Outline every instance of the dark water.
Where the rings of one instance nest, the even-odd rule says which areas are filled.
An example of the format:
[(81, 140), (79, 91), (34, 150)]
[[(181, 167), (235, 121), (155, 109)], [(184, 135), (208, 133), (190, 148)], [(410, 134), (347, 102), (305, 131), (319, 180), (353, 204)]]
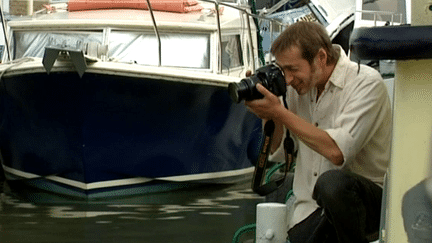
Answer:
[[(209, 186), (186, 190), (105, 201), (86, 202), (63, 198), (45, 192), (39, 191), (10, 188), (8, 184), (0, 181), (0, 243), (83, 242), (132, 242), (215, 243), (227, 243), (232, 242), (233, 235), (242, 226), (255, 222), (255, 215), (256, 205), (265, 200), (250, 191), (250, 181), (234, 185), (222, 187)], [(253, 238), (253, 233), (242, 236), (241, 241)]]

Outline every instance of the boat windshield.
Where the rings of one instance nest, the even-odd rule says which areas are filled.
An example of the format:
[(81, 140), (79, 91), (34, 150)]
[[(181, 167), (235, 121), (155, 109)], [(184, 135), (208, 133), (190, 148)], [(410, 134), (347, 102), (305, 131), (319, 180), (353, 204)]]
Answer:
[[(161, 65), (166, 66), (187, 67), (191, 68), (210, 69), (210, 34), (164, 33), (160, 33), (161, 47)], [(158, 65), (159, 56), (158, 52), (159, 48), (157, 39), (154, 33), (144, 33), (121, 31), (111, 31), (109, 38), (109, 57), (115, 59), (120, 62), (131, 62), (146, 65)]]
[[(161, 33), (161, 62), (162, 66), (170, 66), (203, 69), (210, 69), (210, 34), (166, 33)], [(45, 47), (50, 46), (59, 46), (71, 48), (77, 48), (80, 44), (91, 43), (103, 44), (103, 31), (85, 32), (74, 31), (56, 32), (28, 31), (16, 31), (13, 36), (13, 40), (11, 44), (12, 54), (15, 59), (26, 57), (36, 57), (43, 58)], [(146, 65), (158, 65), (158, 42), (154, 32), (150, 33), (142, 33), (127, 31), (111, 31), (109, 35), (108, 46), (108, 59), (113, 61), (139, 64)], [(236, 64), (239, 65), (238, 57), (231, 53), (239, 53), (239, 51), (232, 51), (236, 46), (229, 41), (224, 42), (227, 43), (225, 61), (229, 67)]]
[(13, 35), (11, 46), (12, 54), (15, 60), (24, 57), (38, 57), (42, 58), (44, 56), (45, 46), (56, 46), (61, 45), (64, 47), (76, 48), (79, 45), (83, 43), (92, 43), (90, 42), (102, 43), (102, 38), (103, 36), (102, 31), (96, 32), (51, 32), (29, 31), (15, 31)]
[[(198, 69), (210, 69), (210, 57), (211, 53), (210, 40), (210, 34), (188, 33), (160, 33), (161, 45), (161, 66), (180, 67)], [(83, 32), (75, 31), (54, 32), (30, 31), (15, 31), (13, 35), (13, 40), (11, 44), (12, 55), (17, 59), (25, 57), (36, 57), (43, 58), (46, 46), (65, 47), (78, 50), (80, 45), (88, 43), (97, 43), (102, 46), (104, 35), (102, 31), (87, 31)], [(110, 32), (108, 40), (108, 51), (107, 60), (126, 63), (133, 63), (143, 65), (152, 65), (157, 66), (159, 61), (158, 42), (154, 32), (143, 33), (128, 31), (114, 30)], [(241, 36), (237, 34), (222, 36), (222, 65), (224, 70), (244, 66), (240, 37)]]

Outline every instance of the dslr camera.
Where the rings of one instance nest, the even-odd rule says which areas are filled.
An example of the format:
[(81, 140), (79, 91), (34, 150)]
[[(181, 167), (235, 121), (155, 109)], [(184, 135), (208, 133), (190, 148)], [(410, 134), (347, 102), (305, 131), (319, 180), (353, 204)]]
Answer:
[(256, 70), (256, 74), (249, 77), (243, 79), (239, 82), (234, 82), (229, 84), (228, 87), (229, 94), (234, 103), (238, 103), (243, 100), (251, 100), (260, 99), (264, 97), (256, 88), (257, 83), (261, 83), (264, 87), (277, 96), (281, 96), (285, 94), (287, 90), (285, 81), (283, 73), (281, 69), (277, 65), (273, 64), (269, 64), (262, 67)]

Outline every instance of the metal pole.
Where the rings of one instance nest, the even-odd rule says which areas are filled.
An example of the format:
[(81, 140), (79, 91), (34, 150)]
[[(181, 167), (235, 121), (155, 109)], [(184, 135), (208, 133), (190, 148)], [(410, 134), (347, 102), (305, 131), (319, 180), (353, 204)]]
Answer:
[(161, 66), (161, 42), (159, 33), (154, 16), (152, 8), (149, 0), (147, 0), (148, 7), (150, 12), (154, 28), (157, 37), (158, 43), (158, 66)]
[(27, 4), (26, 3), (27, 11), (27, 15), (30, 16), (33, 14), (33, 7), (34, 9), (33, 4), (33, 0), (26, 0)]
[[(273, 42), (273, 35), (274, 27), (273, 29), (274, 23), (273, 21), (270, 21), (270, 46)], [(271, 51), (269, 51), (269, 57), (268, 55), (269, 59), (268, 62), (271, 63), (273, 59), (273, 57)], [(279, 33), (280, 31), (281, 33), (280, 28), (282, 27), (278, 26)]]
[[(251, 51), (252, 69), (253, 70), (255, 71), (255, 65), (254, 52), (252, 36), (250, 22), (249, 16), (246, 13), (247, 25), (249, 36), (249, 43)], [(259, 28), (258, 25), (257, 28)], [(246, 12), (245, 10), (244, 12)]]
[(2, 9), (2, 6), (0, 6), (0, 15), (2, 23), (3, 28), (3, 32), (4, 36), (6, 49), (8, 57), (8, 60), (11, 61), (11, 54), (9, 45), (6, 32), (6, 28), (7, 28), (4, 16)]
[(215, 1), (214, 4), (215, 4), (216, 16), (217, 21), (218, 35), (219, 43), (218, 43), (219, 48), (218, 57), (218, 73), (222, 73), (222, 38), (220, 22), (219, 9), (219, 5), (217, 1)]

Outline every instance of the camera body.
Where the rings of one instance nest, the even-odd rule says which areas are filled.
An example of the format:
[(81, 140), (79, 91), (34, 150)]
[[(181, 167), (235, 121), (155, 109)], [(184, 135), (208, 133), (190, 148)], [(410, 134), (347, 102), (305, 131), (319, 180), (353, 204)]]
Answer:
[(287, 90), (284, 76), (282, 71), (277, 65), (273, 64), (269, 64), (262, 67), (256, 70), (256, 74), (249, 77), (243, 79), (237, 83), (229, 83), (228, 90), (231, 98), (235, 103), (239, 103), (243, 100), (251, 100), (260, 99), (264, 97), (256, 88), (257, 83), (261, 83), (264, 87), (277, 96), (281, 96), (285, 94)]

